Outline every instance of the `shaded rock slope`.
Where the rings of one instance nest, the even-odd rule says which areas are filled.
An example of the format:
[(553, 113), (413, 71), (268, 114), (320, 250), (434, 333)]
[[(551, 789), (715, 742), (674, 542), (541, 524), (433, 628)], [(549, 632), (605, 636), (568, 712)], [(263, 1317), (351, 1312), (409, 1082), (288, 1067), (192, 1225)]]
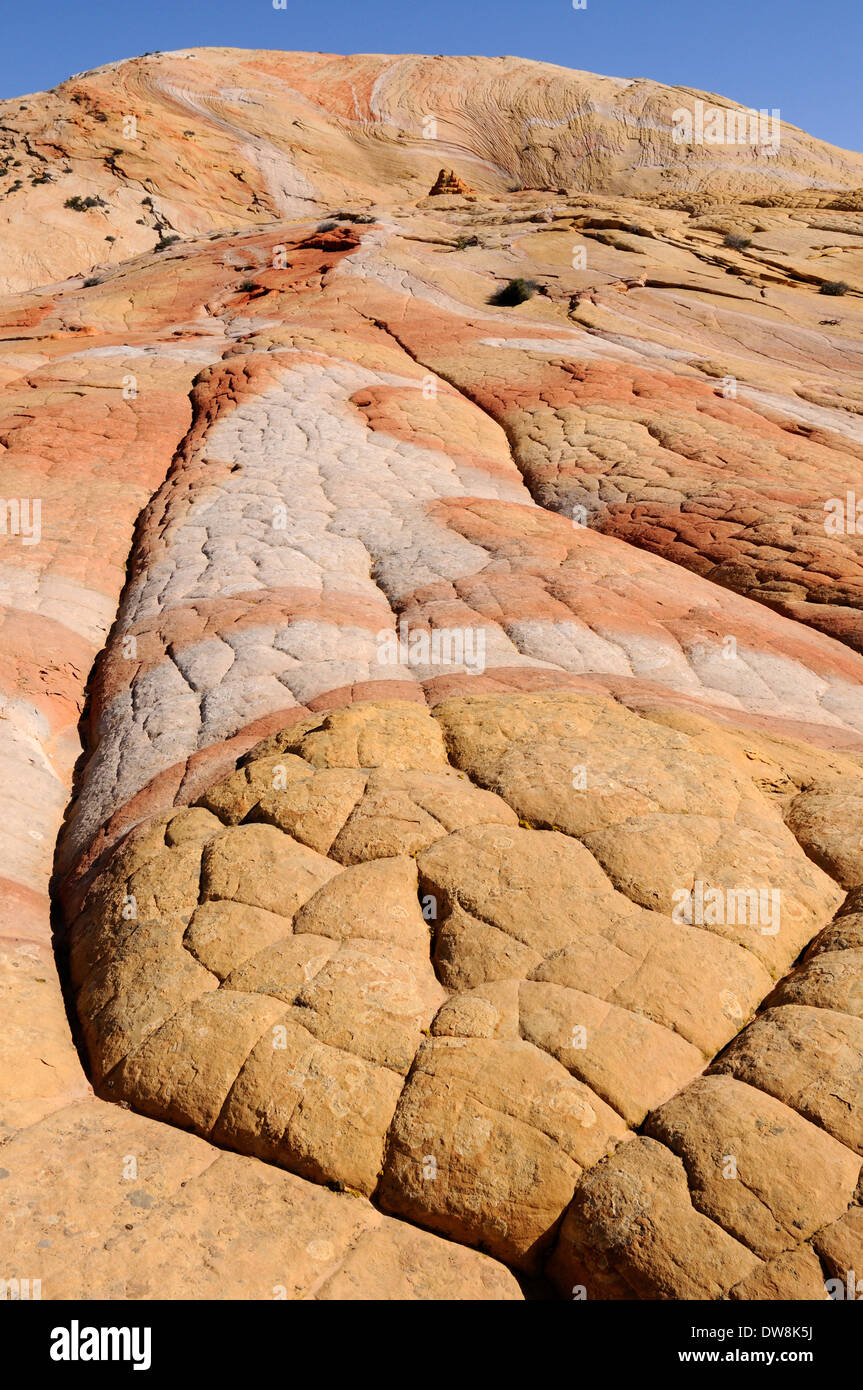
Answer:
[(863, 838), (863, 159), (783, 126), (780, 148), (675, 145), (673, 111), (710, 95), (505, 59), (306, 55), (199, 50), (135, 59), (74, 78), (53, 92), (1, 104), (5, 293), (0, 303), (0, 433), (7, 523), (0, 568), (4, 796), (0, 1157), (6, 1208), (2, 1264), (52, 1297), (455, 1298), (825, 1299), (825, 1280), (863, 1267)]

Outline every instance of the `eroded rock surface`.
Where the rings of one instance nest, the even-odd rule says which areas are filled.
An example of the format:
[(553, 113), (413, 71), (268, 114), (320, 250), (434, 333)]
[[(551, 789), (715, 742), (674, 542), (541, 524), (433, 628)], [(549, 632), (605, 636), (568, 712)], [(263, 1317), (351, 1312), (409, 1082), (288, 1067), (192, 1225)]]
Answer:
[[(0, 426), (7, 522), (0, 559), (0, 764), (4, 770), (0, 1182), (9, 1204), (0, 1252), (11, 1277), (43, 1278), (43, 1297), (520, 1298), (523, 1290), (590, 1298), (823, 1299), (826, 1281), (863, 1269), (860, 1172), (863, 1059), (863, 593), (862, 428), (863, 159), (786, 128), (768, 180), (751, 149), (685, 151), (671, 141), (671, 113), (693, 93), (503, 59), (351, 57), (199, 50), (114, 64), (2, 109), (5, 298), (0, 303)], [(531, 297), (508, 307), (500, 291), (517, 278)], [(57, 937), (52, 939), (48, 887), (55, 872)]]
[[(262, 743), (188, 808), (165, 812), (133, 829), (94, 877), (70, 934), (72, 977), (99, 1094), (315, 1181), (363, 1193), (378, 1207), (534, 1275), (550, 1264), (557, 1281), (595, 1285), (593, 1183), (634, 1183), (658, 1230), (684, 1242), (688, 1273), (674, 1284), (681, 1252), (659, 1247), (614, 1272), (614, 1286), (644, 1296), (723, 1297), (770, 1259), (791, 1254), (851, 1205), (860, 1169), (859, 1090), (863, 1050), (860, 1018), (801, 1004), (810, 975), (837, 951), (793, 971), (794, 960), (843, 901), (842, 888), (814, 864), (783, 822), (783, 803), (696, 739), (591, 694), (455, 696), (426, 711), (409, 702), (366, 702), (298, 722)], [(681, 904), (697, 882), (723, 904), (719, 919)]]

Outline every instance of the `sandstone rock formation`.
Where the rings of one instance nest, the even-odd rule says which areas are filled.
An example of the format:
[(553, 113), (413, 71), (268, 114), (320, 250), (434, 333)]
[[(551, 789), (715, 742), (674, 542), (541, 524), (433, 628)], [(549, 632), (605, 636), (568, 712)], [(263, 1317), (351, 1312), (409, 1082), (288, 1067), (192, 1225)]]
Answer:
[[(2, 1267), (43, 1282), (43, 1297), (462, 1298), (765, 1299), (826, 1297), (824, 1281), (862, 1268), (863, 969), (863, 425), (863, 160), (785, 128), (767, 177), (749, 146), (683, 152), (670, 138), (673, 109), (705, 95), (507, 60), (355, 57), (199, 50), (119, 63), (5, 107), (0, 124), (18, 189), (7, 184), (0, 399), (6, 523), (0, 569), (4, 796), (0, 1183), (7, 1200)], [(490, 302), (511, 278), (530, 278), (540, 291), (515, 308)], [(850, 288), (829, 314), (819, 286), (841, 278)]]
[(473, 191), (457, 176), (453, 170), (442, 168), (439, 172), (434, 184), (429, 192), (429, 196), (446, 195), (467, 195)]

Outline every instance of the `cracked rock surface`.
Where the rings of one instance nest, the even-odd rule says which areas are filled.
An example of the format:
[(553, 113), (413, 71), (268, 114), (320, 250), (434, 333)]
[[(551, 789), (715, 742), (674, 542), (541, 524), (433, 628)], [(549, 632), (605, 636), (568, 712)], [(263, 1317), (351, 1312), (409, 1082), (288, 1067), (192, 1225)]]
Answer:
[[(2, 1265), (43, 1281), (43, 1297), (373, 1299), (825, 1299), (825, 1281), (863, 1268), (863, 588), (861, 574), (863, 159), (789, 130), (767, 180), (752, 156), (683, 162), (668, 123), (682, 91), (509, 60), (187, 51), (107, 65), (34, 100), (3, 105), (0, 130), (24, 187), (0, 176), (0, 218), (11, 241), (0, 308), (0, 438), (9, 524), (0, 539), (0, 760), (4, 773), (0, 912)], [(514, 308), (491, 302), (509, 279), (528, 276), (540, 289)], [(422, 113), (453, 110), (429, 141)], [(819, 284), (843, 278), (849, 293), (827, 301)], [(118, 134), (131, 109), (141, 136)]]
[[(811, 861), (784, 823), (782, 803), (695, 739), (596, 696), (558, 693), (457, 696), (426, 710), (407, 702), (365, 702), (296, 723), (256, 747), (190, 806), (145, 820), (108, 853), (70, 930), (72, 983), (99, 1094), (308, 1179), (361, 1192), (381, 1210), (495, 1256), (517, 1270), (591, 1284), (603, 1246), (592, 1219), (577, 1238), (572, 1193), (601, 1180), (632, 1186), (662, 1229), (661, 1203), (693, 1213), (669, 1227), (692, 1247), (685, 1278), (673, 1280), (674, 1251), (650, 1249), (643, 1272), (627, 1239), (615, 1284), (650, 1296), (724, 1296), (771, 1258), (792, 1254), (851, 1205), (860, 1168), (859, 1093), (863, 1047), (861, 1019), (804, 1000), (812, 966), (792, 969), (795, 959), (844, 900), (841, 887)], [(781, 923), (679, 921), (669, 894), (700, 879), (723, 892), (737, 882), (781, 894)], [(563, 770), (582, 763), (604, 770), (596, 786), (568, 787)], [(733, 1147), (740, 1180), (726, 1184), (716, 1162), (722, 1144)], [(803, 1156), (812, 1167), (805, 1204), (797, 1193)], [(825, 1051), (833, 1064), (818, 1086)]]

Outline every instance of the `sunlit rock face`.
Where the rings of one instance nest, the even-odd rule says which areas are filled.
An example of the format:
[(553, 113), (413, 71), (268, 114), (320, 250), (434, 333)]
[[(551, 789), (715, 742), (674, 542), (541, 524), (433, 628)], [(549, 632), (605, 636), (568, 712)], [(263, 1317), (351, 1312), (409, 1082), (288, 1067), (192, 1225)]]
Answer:
[[(0, 1117), (11, 1248), (26, 1249), (49, 1297), (511, 1298), (811, 1299), (859, 1267), (863, 1060), (863, 314), (863, 159), (783, 126), (747, 141), (699, 141), (717, 97), (506, 59), (304, 55), (196, 49), (112, 65), (2, 108), (0, 427), (6, 524), (0, 541), (3, 821), (4, 1107)], [(46, 1235), (61, 1201), (89, 1234), (71, 1261)]]

